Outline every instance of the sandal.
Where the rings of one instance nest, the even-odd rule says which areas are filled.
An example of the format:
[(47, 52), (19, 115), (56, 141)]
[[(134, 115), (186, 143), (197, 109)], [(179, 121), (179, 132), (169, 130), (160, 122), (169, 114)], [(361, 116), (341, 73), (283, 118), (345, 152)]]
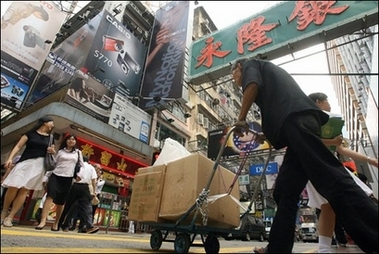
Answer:
[(255, 247), (253, 250), (254, 253), (269, 253), (267, 251), (267, 247)]
[(1, 224), (2, 226), (3, 222), (7, 216), (8, 215), (8, 211), (1, 211)]
[(12, 219), (8, 217), (6, 217), (3, 222), (3, 226), (6, 227), (12, 227), (13, 226), (12, 221)]

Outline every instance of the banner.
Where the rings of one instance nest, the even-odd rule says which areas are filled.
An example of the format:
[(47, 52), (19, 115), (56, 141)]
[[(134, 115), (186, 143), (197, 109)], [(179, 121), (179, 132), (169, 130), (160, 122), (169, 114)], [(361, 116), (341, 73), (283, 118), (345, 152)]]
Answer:
[(37, 70), (30, 67), (6, 53), (1, 51), (1, 103), (13, 108), (14, 109), (20, 110), (23, 102), (37, 74)]
[[(141, 100), (139, 106), (143, 109), (154, 107), (158, 104), (164, 104), (166, 99), (171, 99), (181, 98), (183, 86), (183, 79), (185, 52), (189, 11), (189, 1), (173, 1), (168, 3), (157, 11), (154, 24), (152, 37), (148, 56), (146, 62), (146, 69), (141, 91), (141, 95), (146, 98)], [(152, 99), (159, 97), (160, 101)]]
[[(254, 138), (250, 132), (247, 136), (246, 133), (242, 138), (234, 134), (231, 134), (226, 142), (225, 148), (223, 150), (222, 157), (231, 157), (243, 155), (245, 153), (258, 152), (262, 152), (267, 149), (269, 149), (269, 146), (267, 142), (264, 142), (264, 144), (259, 144), (251, 139)], [(208, 132), (208, 153), (207, 157), (213, 160), (215, 160), (221, 148), (221, 146), (225, 139), (227, 134), (231, 127), (226, 127), (225, 129), (221, 129)], [(251, 131), (252, 130), (259, 132), (263, 131), (262, 130), (261, 126), (257, 121), (249, 123)]]
[(66, 16), (67, 15), (50, 1), (17, 1), (19, 2), (14, 1), (7, 10), (1, 19), (1, 50), (4, 52), (21, 61), (25, 64), (39, 71), (41, 68), (50, 49), (51, 44), (45, 43), (46, 40), (53, 42), (56, 34), (59, 30)]

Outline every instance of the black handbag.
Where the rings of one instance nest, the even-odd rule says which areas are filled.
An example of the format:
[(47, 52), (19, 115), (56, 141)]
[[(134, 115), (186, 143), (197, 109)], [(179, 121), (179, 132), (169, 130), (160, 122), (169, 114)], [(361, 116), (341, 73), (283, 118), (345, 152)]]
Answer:
[[(56, 160), (54, 155), (49, 153), (46, 153), (44, 161), (44, 166), (46, 171), (53, 171), (56, 166)], [(53, 142), (53, 135), (50, 134), (50, 138), (49, 140), (48, 147), (52, 146)]]
[(79, 158), (80, 156), (79, 151), (77, 151), (78, 157), (78, 159), (75, 166), (73, 178), (76, 178), (77, 177), (77, 173), (79, 172), (81, 167)]

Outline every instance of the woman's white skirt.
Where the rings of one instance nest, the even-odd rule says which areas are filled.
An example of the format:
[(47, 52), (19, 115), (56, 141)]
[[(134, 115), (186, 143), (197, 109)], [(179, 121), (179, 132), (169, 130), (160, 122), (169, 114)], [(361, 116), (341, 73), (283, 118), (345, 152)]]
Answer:
[(45, 174), (44, 165), (44, 157), (30, 159), (17, 163), (3, 182), (2, 186), (8, 188), (8, 187), (25, 188), (31, 190), (42, 190), (43, 188), (42, 182)]
[[(308, 205), (309, 207), (318, 208), (320, 209), (321, 205), (328, 203), (329, 203), (322, 195), (318, 193), (318, 192), (315, 188), (309, 180), (306, 186), (308, 194), (309, 200)], [(349, 170), (345, 168), (354, 180), (362, 189), (365, 193), (369, 196), (373, 194), (373, 191), (363, 182), (355, 175)]]

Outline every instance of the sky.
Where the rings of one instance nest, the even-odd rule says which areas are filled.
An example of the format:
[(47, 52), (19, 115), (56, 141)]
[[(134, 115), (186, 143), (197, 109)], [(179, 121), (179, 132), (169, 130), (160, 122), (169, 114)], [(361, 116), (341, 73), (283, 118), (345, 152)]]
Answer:
[[(200, 7), (202, 5), (218, 29), (220, 30), (241, 20), (259, 13), (284, 1), (202, 1), (198, 1)], [(331, 105), (333, 113), (341, 113), (331, 81), (329, 76), (304, 76), (294, 75), (294, 78), (298, 83), (306, 95), (316, 92), (322, 92), (326, 94)], [(292, 74), (297, 73), (328, 73), (327, 61), (325, 52), (304, 59), (295, 61), (292, 63), (280, 66)], [(294, 55), (296, 58), (303, 55), (307, 55), (324, 49), (323, 44), (317, 45), (300, 52), (295, 52)], [(13, 1), (1, 1), (1, 17), (6, 10)], [(272, 60), (276, 65), (292, 59), (289, 55), (283, 58)], [(80, 6), (84, 6), (87, 1), (79, 1)], [(167, 1), (161, 1), (162, 3)]]

